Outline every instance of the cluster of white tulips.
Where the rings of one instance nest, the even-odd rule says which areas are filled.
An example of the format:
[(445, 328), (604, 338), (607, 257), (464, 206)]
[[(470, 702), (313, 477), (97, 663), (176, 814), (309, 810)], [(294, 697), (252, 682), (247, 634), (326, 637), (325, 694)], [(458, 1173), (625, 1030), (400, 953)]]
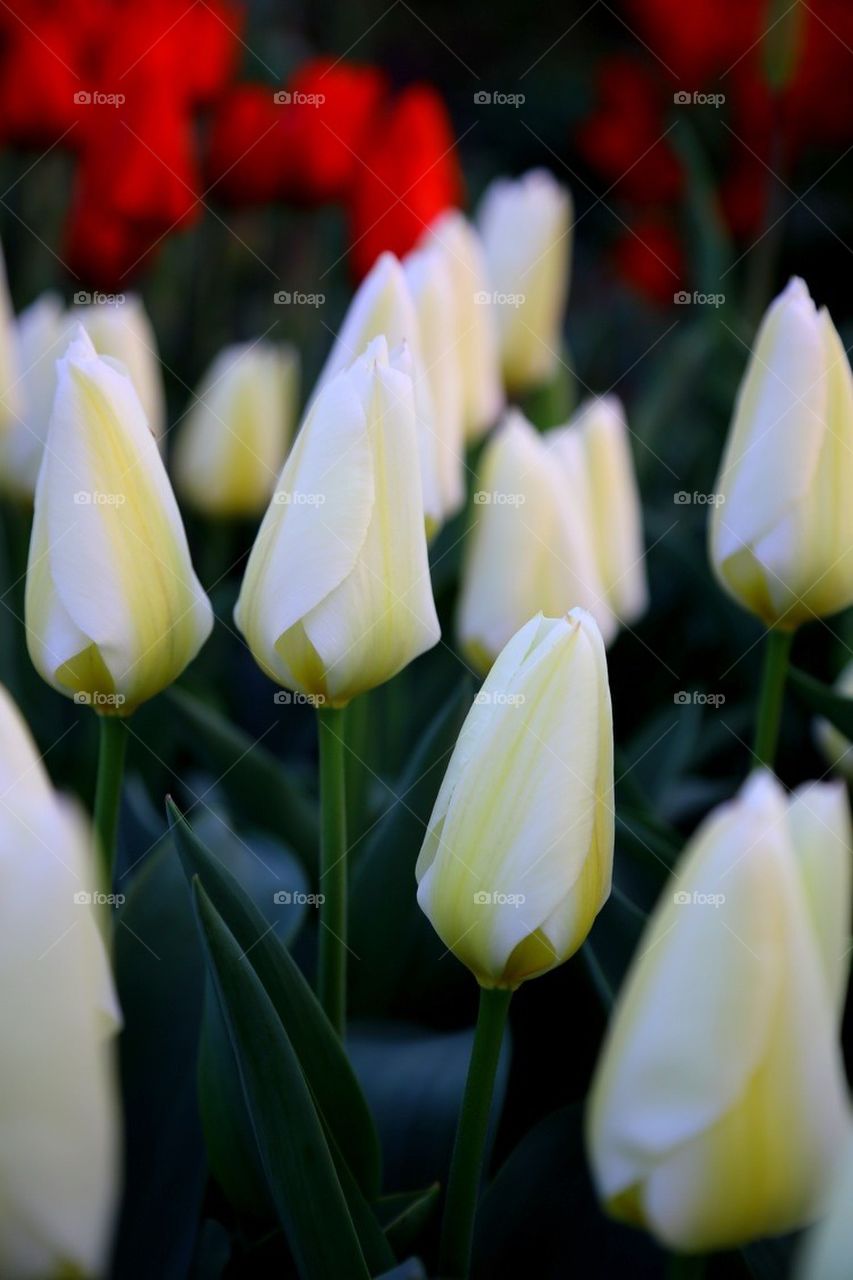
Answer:
[[(179, 677), (210, 636), (214, 612), (192, 564), (177, 498), (206, 518), (261, 517), (233, 617), (256, 663), (273, 682), (316, 703), (320, 723), (323, 905), (319, 935), (319, 994), (331, 1024), (342, 1034), (346, 1010), (346, 831), (341, 708), (394, 676), (442, 639), (430, 577), (430, 541), (467, 506), (463, 564), (452, 644), (484, 681), (452, 752), (424, 837), (412, 890), (439, 937), (481, 984), (480, 1018), (446, 1201), (440, 1275), (467, 1276), (491, 1087), (511, 992), (577, 953), (610, 894), (614, 849), (613, 731), (605, 649), (649, 607), (640, 503), (625, 412), (613, 395), (587, 398), (569, 422), (541, 432), (526, 419), (517, 398), (552, 377), (561, 358), (572, 214), (569, 192), (541, 171), (488, 189), (476, 222), (449, 211), (402, 262), (385, 253), (356, 292), (300, 419), (297, 354), (267, 341), (230, 347), (213, 361), (176, 429), (168, 477), (163, 389), (153, 332), (138, 299), (71, 310), (44, 296), (15, 319), (0, 288), (6, 344), (0, 347), (0, 485), (34, 504), (24, 620), (33, 665), (55, 691), (92, 706), (103, 724), (95, 830), (51, 787), (22, 719), (0, 689), (0, 857), (6, 870), (0, 968), (2, 1022), (19, 1030), (0, 1050), (7, 1137), (0, 1151), (0, 1274), (14, 1278), (104, 1272), (118, 1191), (114, 1035), (120, 1019), (109, 975), (109, 925), (92, 906), (112, 871), (122, 721)], [(848, 1204), (850, 1107), (838, 1036), (848, 971), (852, 832), (844, 784), (813, 782), (788, 796), (772, 772), (789, 639), (795, 627), (853, 603), (853, 381), (836, 329), (796, 279), (767, 312), (738, 398), (710, 526), (710, 557), (721, 586), (769, 627), (768, 664), (756, 739), (756, 772), (696, 831), (662, 895), (619, 995), (593, 1085), (586, 1136), (593, 1179), (606, 1209), (683, 1254), (726, 1248), (807, 1225), (834, 1206), (807, 1246), (804, 1280), (840, 1280), (838, 1256), (853, 1253)], [(839, 760), (849, 747), (822, 729), (827, 748)]]

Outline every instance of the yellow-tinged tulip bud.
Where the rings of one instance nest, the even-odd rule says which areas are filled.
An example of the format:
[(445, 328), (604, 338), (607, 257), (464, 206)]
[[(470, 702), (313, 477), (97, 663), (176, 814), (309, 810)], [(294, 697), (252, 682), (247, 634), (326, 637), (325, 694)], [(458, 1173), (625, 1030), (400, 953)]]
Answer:
[(437, 245), (431, 245), (409, 254), (402, 264), (418, 316), (422, 352), (431, 389), (434, 409), (434, 455), (442, 516), (445, 520), (460, 511), (465, 499), (465, 448), (462, 412), (462, 382), (460, 330), (457, 304), (450, 263)]
[(736, 1247), (758, 1237), (798, 1229), (816, 1214), (844, 1141), (850, 1114), (839, 1043), (840, 1010), (847, 978), (850, 889), (850, 822), (845, 790), (838, 784), (811, 784), (788, 799), (773, 775), (763, 771), (752, 776), (737, 797), (711, 814), (691, 842), (647, 928), (621, 992), (594, 1080), (588, 1124), (588, 1145), (598, 1191), (613, 1216), (646, 1227), (669, 1247), (686, 1253)]
[(28, 649), (37, 670), (53, 687), (108, 714), (126, 714), (170, 684), (196, 654), (212, 629), (212, 608), (193, 570), (177, 504), (133, 384), (124, 369), (98, 355), (80, 326), (57, 367), (57, 390), (36, 490), (25, 599)]
[(849, 1280), (853, 1255), (853, 1216), (850, 1211), (853, 1200), (853, 1135), (849, 1135), (845, 1152), (823, 1207), (823, 1216), (808, 1233), (800, 1246), (794, 1272), (795, 1280)]
[(411, 363), (404, 349), (389, 356), (385, 338), (377, 338), (349, 368), (327, 382), (317, 394), (296, 439), (250, 556), (234, 617), (260, 667), (276, 682), (336, 707), (388, 679), (439, 640), (440, 632), (431, 590), (421, 495)]
[(422, 245), (437, 245), (446, 258), (456, 297), (456, 319), (455, 342), (458, 350), (462, 384), (462, 406), (464, 435), (467, 442), (477, 441), (497, 420), (505, 404), (494, 305), (482, 243), (478, 232), (459, 211), (447, 211), (432, 225), (421, 241)]
[(818, 312), (803, 281), (795, 278), (772, 304), (762, 322), (739, 394), (717, 484), (710, 533), (710, 561), (721, 584), (741, 605), (755, 613), (768, 625), (790, 629), (815, 617), (834, 613), (853, 602), (853, 470), (849, 464), (853, 445), (853, 379), (843, 345), (826, 309)]
[(511, 638), (492, 668), (464, 724), (437, 799), (416, 868), (419, 904), (448, 948), (470, 968), (482, 986), (511, 988), (564, 962), (581, 946), (610, 891), (613, 844), (613, 753), (611, 711), (604, 648), (595, 620), (579, 608), (560, 619), (534, 617)]
[(155, 333), (141, 298), (133, 293), (119, 296), (116, 302), (94, 303), (74, 309), (73, 319), (82, 322), (98, 354), (111, 357), (124, 365), (132, 380), (151, 431), (159, 442), (165, 433), (165, 397), (161, 367)]
[(5, 434), (0, 435), (0, 482), (5, 490), (16, 497), (32, 500), (45, 443), (56, 386), (56, 363), (68, 345), (71, 328), (60, 297), (52, 293), (44, 293), (19, 315), (15, 327), (20, 372), (18, 385), (19, 397), (18, 411)]
[(54, 792), (26, 726), (4, 688), (0, 687), (0, 876), (0, 1013), (6, 1032), (0, 1039), (0, 1116), (4, 1137), (0, 1150), (0, 1274), (20, 1280), (41, 1280), (48, 1275), (105, 1275), (119, 1186), (119, 1117), (113, 1048), (120, 1017), (105, 950), (94, 916), (97, 909), (91, 833), (78, 808)]
[(562, 330), (569, 286), (573, 211), (570, 193), (545, 169), (533, 169), (518, 180), (498, 179), (487, 188), (479, 207), (478, 222), (483, 240), (498, 326), (504, 382), (515, 395), (547, 381), (557, 370), (562, 342)]
[[(466, 655), (479, 670), (486, 671), (506, 643), (531, 616), (540, 611), (555, 617), (578, 605), (592, 613), (607, 642), (616, 632), (616, 621), (608, 605), (594, 546), (587, 472), (579, 433), (562, 441), (562, 464), (557, 463), (546, 439), (515, 409), (511, 409), (484, 449), (475, 486), (473, 516), (464, 558), (456, 631)], [(574, 463), (566, 461), (568, 453), (575, 453)]]
[(210, 516), (255, 516), (265, 511), (285, 458), (298, 411), (298, 353), (291, 347), (256, 341), (227, 347), (213, 362), (202, 381), (197, 396), (178, 432), (173, 462), (173, 473), (176, 491), (195, 509)]
[(429, 376), (424, 356), (417, 310), (401, 264), (392, 253), (383, 253), (365, 278), (354, 296), (316, 385), (314, 396), (335, 375), (350, 366), (373, 340), (381, 336), (392, 351), (403, 345), (407, 348), (411, 366), (422, 489), (422, 503), (429, 536), (439, 528), (445, 516), (440, 485), (438, 456), (441, 444)]
[[(853, 782), (853, 745), (847, 737), (826, 719), (820, 718), (814, 722), (814, 732), (817, 743), (831, 767), (849, 780)], [(853, 700), (853, 660), (844, 668), (834, 686), (835, 692)]]
[(16, 335), (12, 302), (9, 292), (4, 257), (0, 246), (0, 438), (4, 435), (19, 418), (22, 405), (20, 386), (21, 364)]
[[(576, 468), (585, 470), (591, 540), (605, 596), (612, 613), (623, 623), (631, 624), (644, 613), (649, 602), (644, 559), (641, 506), (622, 403), (614, 396), (589, 399), (579, 409), (567, 427), (548, 432), (545, 439), (570, 471)], [(571, 447), (574, 436), (579, 440), (580, 450)]]

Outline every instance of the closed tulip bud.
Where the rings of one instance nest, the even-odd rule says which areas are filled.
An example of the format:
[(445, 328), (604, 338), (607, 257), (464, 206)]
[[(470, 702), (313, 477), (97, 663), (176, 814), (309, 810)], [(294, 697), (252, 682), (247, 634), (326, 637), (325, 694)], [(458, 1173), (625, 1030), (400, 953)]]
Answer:
[(114, 303), (93, 303), (78, 309), (74, 318), (82, 322), (98, 354), (111, 357), (124, 365), (131, 378), (151, 431), (159, 442), (164, 435), (166, 424), (165, 396), (160, 362), (154, 330), (141, 298), (136, 294), (119, 295), (121, 300)]
[[(853, 744), (841, 731), (824, 718), (815, 721), (814, 730), (817, 743), (831, 767), (850, 781), (853, 781)], [(834, 687), (836, 693), (853, 700), (853, 660), (844, 667)]]
[(446, 258), (455, 294), (455, 342), (458, 350), (462, 385), (462, 408), (464, 437), (469, 443), (478, 440), (497, 421), (505, 402), (502, 380), (497, 328), (482, 242), (474, 226), (459, 211), (449, 211), (442, 215), (429, 229), (420, 242), (424, 245), (437, 245)]
[(614, 1217), (645, 1227), (670, 1248), (687, 1253), (738, 1247), (757, 1237), (799, 1229), (817, 1213), (848, 1129), (849, 1107), (839, 1042), (839, 1018), (847, 978), (850, 888), (850, 822), (845, 791), (837, 784), (811, 784), (788, 798), (770, 773), (755, 773), (736, 798), (713, 813), (696, 833), (648, 926), (618, 1000), (593, 1084), (587, 1140), (599, 1194)]
[(411, 252), (402, 263), (418, 317), (422, 352), (430, 385), (434, 409), (434, 454), (442, 517), (446, 519), (458, 512), (465, 500), (465, 449), (462, 413), (462, 379), (459, 317), (450, 264), (436, 245)]
[(124, 370), (99, 356), (79, 325), (64, 356), (57, 364), (57, 390), (36, 490), (25, 599), (28, 648), (37, 670), (54, 688), (105, 713), (127, 714), (175, 680), (211, 633), (213, 611), (193, 571), (177, 504), (133, 384)]
[(349, 367), (373, 340), (382, 335), (391, 351), (404, 344), (409, 352), (414, 396), (422, 491), (422, 503), (429, 536), (436, 531), (444, 519), (439, 472), (438, 454), (441, 447), (428, 371), (424, 357), (417, 311), (401, 264), (393, 254), (383, 253), (362, 282), (352, 301), (318, 380), (314, 395), (336, 374)]
[(0, 1152), (0, 1274), (20, 1280), (41, 1280), (50, 1275), (105, 1275), (119, 1186), (119, 1118), (113, 1049), (119, 1014), (106, 954), (94, 916), (91, 832), (75, 805), (55, 794), (28, 731), (6, 691), (0, 686), (0, 877), (0, 1016), (7, 1031), (0, 1040), (0, 1072), (4, 1081), (0, 1106), (4, 1138)]
[[(592, 544), (606, 600), (612, 613), (623, 623), (631, 624), (645, 612), (648, 602), (640, 500), (622, 404), (615, 396), (592, 398), (581, 406), (568, 426), (548, 433), (545, 438), (570, 471), (576, 467), (585, 471)], [(571, 442), (577, 437), (581, 449), (573, 448)]]
[(578, 608), (558, 620), (537, 615), (520, 629), (502, 651), (466, 719), (438, 795), (416, 867), (418, 902), (446, 946), (471, 970), (482, 986), (511, 988), (564, 962), (581, 946), (610, 891), (614, 829), (612, 800), (613, 758), (611, 711), (604, 648), (597, 626), (586, 612)]
[(717, 482), (710, 536), (712, 568), (726, 591), (768, 625), (791, 629), (812, 618), (834, 613), (853, 602), (853, 471), (849, 465), (853, 444), (853, 379), (843, 345), (826, 309), (817, 310), (802, 280), (793, 279), (764, 317), (737, 399), (734, 417)]
[(359, 693), (381, 684), (438, 641), (440, 632), (431, 590), (421, 496), (411, 364), (404, 350), (389, 356), (385, 338), (377, 338), (350, 367), (324, 384), (307, 413), (251, 552), (234, 617), (260, 667), (276, 682), (333, 706), (342, 706)]
[(4, 258), (0, 247), (0, 438), (6, 433), (19, 417), (21, 406), (21, 395), (19, 381), (21, 363), (16, 338), (13, 307), (8, 287)]
[(499, 179), (492, 183), (483, 196), (478, 217), (495, 304), (504, 381), (509, 391), (516, 395), (549, 380), (559, 364), (564, 316), (568, 296), (573, 209), (570, 194), (548, 171), (536, 168), (517, 180)]
[(212, 517), (255, 516), (265, 511), (285, 458), (298, 406), (298, 355), (293, 348), (266, 342), (252, 342), (228, 347), (213, 361), (199, 388), (198, 395), (180, 427), (174, 453), (173, 473), (176, 490), (194, 509)]
[[(483, 452), (475, 488), (473, 518), (464, 556), (456, 630), (465, 653), (479, 670), (485, 671), (514, 633), (537, 611), (557, 617), (577, 604), (592, 613), (607, 642), (614, 636), (617, 624), (609, 607), (596, 559), (587, 478), (579, 434), (564, 442), (562, 465), (557, 465), (547, 442), (516, 409), (511, 409)], [(574, 465), (566, 461), (566, 453), (576, 453)]]
[(15, 327), (18, 355), (20, 366), (18, 411), (5, 434), (0, 435), (0, 481), (7, 492), (18, 498), (32, 500), (44, 448), (56, 386), (56, 362), (63, 353), (70, 336), (70, 325), (60, 298), (56, 294), (44, 293), (19, 315)]

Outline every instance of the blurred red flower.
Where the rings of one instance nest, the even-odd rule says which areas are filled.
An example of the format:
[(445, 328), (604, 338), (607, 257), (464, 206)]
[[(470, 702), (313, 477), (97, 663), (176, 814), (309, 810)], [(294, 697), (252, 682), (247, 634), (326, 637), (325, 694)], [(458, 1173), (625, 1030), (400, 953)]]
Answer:
[(664, 214), (646, 213), (637, 217), (630, 231), (626, 231), (617, 242), (613, 251), (613, 261), (618, 274), (652, 302), (671, 304), (675, 293), (682, 287), (685, 276), (685, 261), (677, 233), (671, 221)]

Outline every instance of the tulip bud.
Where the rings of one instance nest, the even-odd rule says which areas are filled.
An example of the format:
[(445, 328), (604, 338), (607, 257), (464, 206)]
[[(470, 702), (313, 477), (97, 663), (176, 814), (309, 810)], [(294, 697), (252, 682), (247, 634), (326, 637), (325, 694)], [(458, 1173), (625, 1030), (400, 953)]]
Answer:
[[(596, 561), (587, 477), (579, 434), (562, 442), (562, 465), (557, 465), (546, 441), (515, 408), (510, 410), (484, 449), (474, 493), (474, 514), (464, 557), (456, 628), (465, 653), (478, 669), (485, 672), (508, 640), (535, 612), (559, 616), (577, 604), (591, 612), (608, 642), (617, 630)], [(577, 454), (573, 465), (565, 459), (569, 451)]]
[(20, 399), (18, 412), (4, 435), (0, 435), (0, 481), (8, 493), (32, 501), (44, 447), (56, 386), (56, 361), (62, 355), (70, 337), (70, 326), (60, 298), (56, 294), (44, 293), (20, 314), (15, 325), (18, 356), (21, 368), (19, 383)]
[[(818, 745), (832, 769), (844, 776), (849, 781), (853, 781), (853, 745), (845, 735), (826, 719), (820, 718), (814, 722), (814, 734)], [(853, 700), (853, 660), (844, 667), (834, 687), (835, 693)]]
[[(622, 622), (629, 624), (637, 620), (647, 609), (648, 595), (644, 561), (641, 506), (623, 409), (619, 400), (613, 396), (589, 399), (579, 409), (567, 427), (547, 433), (546, 440), (570, 472), (575, 468), (585, 470), (592, 544), (606, 600), (612, 613)], [(579, 440), (580, 450), (570, 447), (574, 436)]]
[(112, 304), (94, 303), (80, 308), (74, 318), (81, 321), (99, 355), (112, 357), (122, 363), (129, 374), (146, 417), (149, 428), (158, 441), (164, 436), (166, 424), (165, 397), (156, 337), (150, 320), (141, 298), (136, 294), (119, 295), (120, 300)]
[(351, 303), (316, 385), (315, 394), (336, 374), (349, 367), (375, 338), (383, 336), (391, 351), (405, 343), (411, 362), (411, 378), (413, 384), (424, 513), (429, 536), (435, 532), (444, 519), (437, 455), (441, 446), (427, 367), (424, 358), (417, 311), (401, 264), (391, 253), (383, 253), (362, 282)]
[(853, 602), (853, 473), (849, 464), (853, 445), (853, 378), (841, 340), (825, 308), (818, 313), (803, 281), (795, 278), (772, 304), (763, 320), (738, 396), (732, 425), (717, 483), (710, 534), (712, 568), (725, 590), (768, 625), (791, 629), (812, 618), (834, 613)]
[(581, 946), (610, 891), (614, 831), (612, 798), (613, 758), (611, 710), (604, 649), (598, 628), (585, 610), (575, 609), (562, 619), (535, 616), (514, 635), (494, 664), (464, 724), (436, 801), (416, 867), (418, 902), (442, 940), (485, 987), (514, 987), (564, 962)]
[(3, 878), (0, 911), (0, 1011), (6, 1032), (0, 1040), (3, 1142), (0, 1152), (0, 1274), (20, 1280), (40, 1280), (48, 1275), (105, 1275), (119, 1184), (119, 1116), (112, 1037), (120, 1017), (105, 950), (94, 917), (92, 836), (77, 807), (54, 792), (26, 726), (4, 688), (0, 687), (0, 861)]
[(713, 813), (694, 836), (649, 924), (619, 997), (593, 1084), (587, 1140), (598, 1191), (613, 1216), (646, 1228), (670, 1248), (686, 1253), (738, 1247), (757, 1237), (795, 1230), (815, 1216), (843, 1143), (849, 1112), (839, 1040), (840, 1003), (846, 981), (850, 872), (850, 827), (846, 797), (840, 785), (812, 784), (789, 800), (771, 773), (754, 773), (736, 798)]
[(106, 713), (126, 714), (171, 683), (196, 654), (212, 629), (212, 610), (191, 565), (188, 546), (173, 492), (130, 376), (99, 355), (79, 325), (57, 369), (57, 389), (36, 494), (25, 598), (28, 649), (38, 672), (55, 688)]
[(292, 433), (298, 404), (298, 356), (294, 348), (266, 342), (254, 342), (230, 346), (221, 352), (208, 369), (176, 440), (172, 470), (177, 491), (194, 509), (213, 517), (256, 516), (265, 510), (282, 467)]
[(516, 180), (498, 179), (489, 186), (482, 199), (478, 218), (494, 297), (505, 386), (515, 395), (547, 381), (555, 373), (560, 357), (563, 324), (569, 286), (573, 210), (570, 194), (546, 169), (535, 169)]
[(462, 405), (464, 436), (467, 442), (477, 441), (497, 420), (505, 404), (501, 375), (497, 328), (482, 242), (476, 230), (460, 212), (450, 211), (441, 216), (430, 228), (420, 242), (424, 245), (438, 245), (447, 260), (456, 300), (456, 322), (455, 337), (462, 382)]
[(6, 275), (5, 261), (0, 247), (0, 437), (12, 427), (19, 415), (21, 407), (21, 395), (19, 385), (20, 359), (15, 332), (14, 313)]
[(251, 552), (234, 617), (260, 667), (276, 682), (333, 706), (342, 706), (357, 694), (386, 681), (439, 640), (440, 632), (431, 591), (421, 496), (411, 364), (405, 350), (389, 356), (385, 338), (377, 338), (349, 368), (325, 382), (307, 413)]
[(442, 517), (447, 519), (459, 511), (465, 500), (465, 449), (462, 413), (462, 380), (459, 318), (450, 264), (437, 245), (411, 252), (402, 263), (418, 318), (422, 352), (433, 400), (435, 441), (433, 449)]

